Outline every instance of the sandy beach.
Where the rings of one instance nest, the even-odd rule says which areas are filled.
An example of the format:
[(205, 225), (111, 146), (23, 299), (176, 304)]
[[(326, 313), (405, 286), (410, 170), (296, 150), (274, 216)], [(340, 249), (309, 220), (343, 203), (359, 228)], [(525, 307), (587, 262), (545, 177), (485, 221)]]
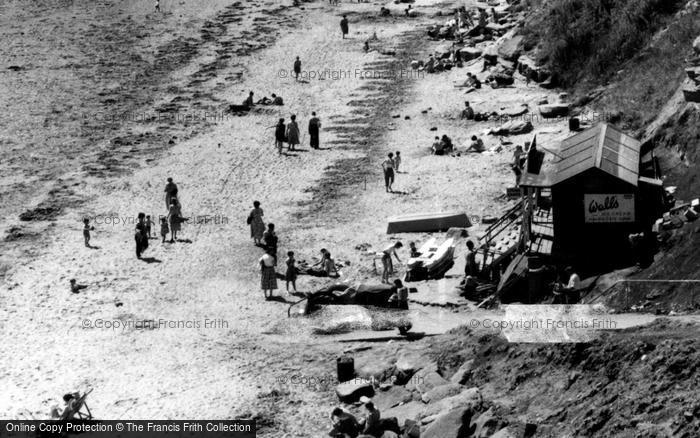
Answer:
[[(28, 129), (37, 138), (13, 147), (14, 129), (27, 129), (26, 119), (14, 119), (4, 142), (13, 148), (9, 164), (14, 179), (4, 179), (5, 229), (21, 227), (21, 239), (2, 243), (27, 259), (6, 272), (3, 301), (7, 353), (2, 367), (12, 404), (1, 407), (2, 416), (29, 414), (40, 418), (67, 388), (95, 387), (90, 406), (104, 418), (182, 418), (204, 403), (207, 416), (229, 418), (263, 411), (259, 397), (279, 387), (275, 380), (296, 370), (331, 375), (340, 347), (312, 336), (309, 322), (286, 323), (286, 305), (262, 301), (256, 264), (261, 251), (252, 245), (244, 220), (254, 199), (262, 201), (266, 220), (277, 224), (281, 251), (294, 250), (300, 259), (312, 260), (323, 246), (345, 264), (340, 281), (375, 279), (370, 261), (358, 247), (378, 249), (387, 242), (386, 217), (411, 211), (467, 209), (471, 216), (496, 215), (507, 205), (502, 195), (511, 178), (509, 152), (453, 157), (430, 156), (434, 125), (463, 150), (471, 134), (482, 134), (490, 125), (470, 126), (457, 118), (464, 99), (452, 84), (478, 65), (435, 76), (410, 70), (410, 60), (424, 56), (436, 47), (414, 30), (436, 9), (424, 1), (425, 14), (415, 19), (376, 17), (377, 4), (343, 4), (335, 10), (322, 2), (304, 4), (304, 12), (261, 2), (235, 7), (226, 2), (210, 3), (206, 10), (176, 4), (165, 16), (158, 18), (135, 2), (110, 11), (110, 20), (96, 8), (72, 6), (81, 16), (50, 10), (46, 20), (92, 22), (134, 35), (134, 46), (112, 53), (133, 69), (127, 58), (138, 53), (146, 64), (158, 65), (160, 55), (171, 63), (144, 84), (120, 80), (119, 71), (103, 68), (114, 75), (118, 109), (107, 110), (152, 114), (172, 105), (177, 116), (208, 111), (218, 116), (212, 121), (170, 119), (163, 123), (119, 122), (105, 130), (99, 120), (75, 121), (86, 112), (100, 113), (109, 94), (91, 94), (98, 88), (81, 88), (91, 78), (74, 77), (63, 94), (51, 96), (51, 106), (64, 105), (51, 142), (42, 141), (42, 130)], [(162, 185), (170, 175), (180, 188), (184, 214), (200, 224), (186, 224), (181, 236), (190, 242), (164, 246), (154, 239), (147, 253), (153, 263), (144, 263), (133, 256), (132, 230), (137, 211), (163, 216)], [(323, 122), (320, 151), (311, 151), (305, 134), (299, 152), (277, 156), (270, 128), (278, 118), (298, 114), (303, 130), (312, 110)], [(287, 422), (273, 426), (295, 431), (295, 422), (332, 404), (333, 393), (292, 386), (293, 396), (303, 401), (303, 407), (275, 406)], [(543, 90), (518, 89), (518, 94), (491, 89), (469, 99), (486, 111), (533, 101)], [(275, 92), (285, 99), (284, 107), (268, 107), (241, 118), (224, 113), (227, 102), (241, 102), (250, 89), (260, 96)], [(387, 151), (402, 151), (405, 173), (398, 175), (395, 194), (385, 194), (379, 164)], [(48, 222), (19, 222), (15, 219), (30, 199), (60, 208)], [(230, 26), (200, 44), (195, 41), (211, 21), (227, 17), (232, 10), (253, 29)], [(235, 39), (248, 32), (274, 44), (217, 61), (217, 50), (236, 51), (226, 41), (258, 45), (259, 38)], [(128, 326), (134, 321), (195, 321), (200, 328), (146, 330)], [(80, 219), (94, 216), (93, 250), (83, 248)], [(337, 22), (347, 12), (351, 25), (350, 37), (342, 41)], [(89, 286), (82, 294), (72, 295), (67, 284), (72, 277)], [(295, 55), (303, 60), (301, 83), (290, 77)], [(378, 51), (363, 53), (361, 44), (376, 32)], [(323, 283), (302, 278), (298, 289), (309, 291)], [(109, 81), (95, 73), (94, 84), (104, 87)], [(130, 101), (123, 87), (139, 95), (139, 101)], [(56, 150), (67, 150), (62, 160), (53, 160)], [(69, 33), (65, 22), (53, 31)], [(260, 22), (273, 31), (255, 29)], [(490, 148), (498, 139), (485, 137)], [(87, 134), (76, 139), (76, 128)], [(41, 74), (28, 66), (26, 74)], [(72, 150), (62, 139), (74, 141)], [(97, 328), (98, 323), (119, 328)], [(38, 105), (27, 97), (26, 106)]]
[[(464, 100), (485, 113), (526, 106), (533, 110), (541, 99), (557, 100), (557, 91), (529, 85), (517, 74), (514, 87), (468, 94), (453, 85), (469, 72), (480, 73), (481, 61), (432, 76), (410, 68), (411, 60), (425, 58), (443, 43), (425, 38), (423, 28), (436, 21), (434, 14), (459, 2), (415, 1), (418, 17), (403, 17), (404, 5), (345, 2), (334, 8), (322, 0), (292, 7), (290, 2), (162, 1), (163, 13), (153, 13), (151, 2), (105, 0), (97, 2), (6, 2), (0, 5), (0, 30), (6, 43), (0, 50), (0, 92), (12, 105), (1, 109), (0, 214), (0, 326), (4, 339), (0, 365), (0, 384), (5, 390), (0, 405), (0, 418), (44, 418), (65, 392), (93, 388), (89, 408), (102, 419), (255, 418), (260, 437), (325, 436), (330, 408), (337, 403), (333, 385), (290, 382), (293, 376), (334, 377), (337, 356), (359, 344), (338, 344), (334, 336), (317, 335), (319, 324), (359, 318), (354, 308), (318, 318), (287, 318), (288, 305), (300, 298), (284, 293), (284, 281), (279, 281), (281, 301), (264, 301), (260, 286), (259, 259), (263, 252), (252, 243), (246, 218), (254, 200), (261, 201), (266, 221), (276, 224), (280, 255), (293, 250), (298, 260), (314, 261), (325, 247), (342, 266), (339, 282), (380, 281), (369, 254), (398, 239), (386, 234), (387, 218), (401, 213), (465, 210), (473, 223), (469, 236), (479, 237), (483, 217), (496, 217), (512, 205), (504, 193), (513, 184), (512, 149), (537, 134), (538, 142), (549, 145), (567, 135), (565, 122), (535, 124), (534, 133), (504, 138), (485, 134), (494, 123), (460, 120)], [(168, 176), (177, 183), (184, 215), (189, 219), (175, 244), (161, 244), (157, 225), (143, 260), (134, 257), (133, 231), (138, 211), (156, 218), (166, 214), (162, 191)], [(296, 113), (303, 136), (298, 151), (278, 155), (274, 145), (274, 123)], [(469, 315), (469, 308), (414, 307), (411, 312), (453, 328)], [(228, 105), (241, 103), (251, 89), (257, 98), (275, 93), (283, 97), (285, 106), (259, 106), (243, 117), (227, 112)], [(404, 159), (392, 193), (385, 193), (380, 164), (388, 152), (400, 151)], [(434, 135), (451, 136), (460, 156), (436, 156), (429, 154)], [(310, 149), (307, 125), (314, 110), (322, 120), (321, 150)], [(302, 276), (297, 289), (308, 292), (329, 284), (329, 280)], [(83, 217), (93, 218), (92, 250), (84, 246), (81, 232)], [(487, 153), (464, 153), (473, 134), (485, 139)], [(338, 22), (344, 13), (350, 21), (350, 36), (342, 40)], [(292, 66), (296, 55), (302, 60), (302, 81), (294, 80)], [(70, 293), (69, 279), (88, 286), (78, 294)], [(401, 235), (402, 242), (425, 240), (428, 234)], [(379, 17), (377, 11), (383, 4), (394, 12), (393, 17)], [(371, 52), (365, 52), (362, 45), (376, 33)]]

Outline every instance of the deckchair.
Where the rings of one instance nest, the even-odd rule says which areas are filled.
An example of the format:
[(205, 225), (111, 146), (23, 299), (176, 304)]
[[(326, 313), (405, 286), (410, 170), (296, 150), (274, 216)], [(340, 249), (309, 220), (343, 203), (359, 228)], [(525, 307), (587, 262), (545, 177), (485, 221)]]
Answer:
[(91, 389), (81, 395), (75, 393), (79, 396), (72, 398), (60, 416), (59, 420), (66, 421), (76, 418), (80, 420), (92, 420), (93, 417), (86, 401), (87, 396), (94, 390)]

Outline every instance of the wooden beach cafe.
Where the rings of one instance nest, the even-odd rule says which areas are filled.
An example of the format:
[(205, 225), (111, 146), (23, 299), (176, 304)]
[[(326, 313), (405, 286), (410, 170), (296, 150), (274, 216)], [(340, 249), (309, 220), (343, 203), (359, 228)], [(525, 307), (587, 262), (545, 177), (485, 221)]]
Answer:
[(653, 158), (642, 165), (641, 142), (606, 123), (601, 123), (563, 140), (552, 165), (547, 168), (541, 166), (543, 152), (535, 150), (528, 154), (528, 162), (521, 180), (521, 245), (528, 255), (542, 257), (545, 261), (558, 265), (571, 265), (581, 272), (594, 272), (631, 264), (636, 256), (630, 235), (641, 233), (649, 236), (654, 222), (663, 211), (664, 193), (657, 162)]

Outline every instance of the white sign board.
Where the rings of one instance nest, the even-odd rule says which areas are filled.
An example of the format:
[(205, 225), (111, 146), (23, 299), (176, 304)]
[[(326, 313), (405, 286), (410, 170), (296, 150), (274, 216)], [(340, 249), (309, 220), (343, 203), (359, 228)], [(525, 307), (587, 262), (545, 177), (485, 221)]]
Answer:
[(585, 223), (627, 223), (635, 221), (635, 203), (633, 194), (584, 194)]

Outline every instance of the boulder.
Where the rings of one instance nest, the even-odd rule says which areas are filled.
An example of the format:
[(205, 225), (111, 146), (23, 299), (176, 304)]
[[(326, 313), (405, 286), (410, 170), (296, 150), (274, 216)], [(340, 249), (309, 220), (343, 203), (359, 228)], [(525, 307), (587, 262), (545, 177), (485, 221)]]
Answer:
[(466, 383), (469, 378), (474, 367), (474, 360), (470, 359), (465, 362), (455, 373), (451, 378), (449, 382), (456, 383), (462, 385)]
[(491, 436), (491, 438), (516, 438), (516, 434), (515, 433), (511, 431), (510, 431), (508, 427), (501, 429)]
[(522, 50), (523, 42), (523, 36), (518, 35), (507, 39), (499, 46), (498, 51), (498, 55), (506, 60), (511, 61), (517, 61), (519, 57)]
[(383, 412), (388, 409), (410, 401), (412, 400), (412, 393), (401, 386), (392, 385), (387, 389), (378, 391), (372, 400), (379, 410)]
[(527, 78), (536, 82), (543, 82), (550, 78), (551, 72), (544, 67), (537, 65), (535, 61), (531, 58), (527, 56), (520, 56), (517, 61), (518, 65), (518, 70), (520, 74)]
[(336, 393), (338, 396), (340, 401), (346, 403), (353, 403), (359, 400), (361, 396), (372, 397), (374, 394), (373, 386), (369, 383), (354, 379), (347, 382), (342, 383), (336, 386)]
[(496, 48), (493, 46), (489, 46), (482, 54), (483, 58), (491, 65), (496, 65), (498, 60), (498, 54)]
[(485, 438), (490, 437), (499, 430), (503, 428), (504, 424), (494, 415), (493, 408), (491, 408), (480, 415), (472, 421), (471, 426), (474, 438)]
[(467, 61), (479, 58), (482, 54), (482, 50), (472, 47), (466, 47), (459, 50), (460, 54), (460, 55), (463, 61)]
[(700, 55), (700, 36), (698, 36), (695, 40), (694, 39), (693, 48), (696, 54)]
[(540, 105), (539, 108), (540, 113), (543, 117), (548, 118), (563, 117), (568, 115), (569, 111), (569, 104), (547, 104), (545, 105)]
[(461, 384), (453, 383), (448, 383), (443, 385), (438, 386), (430, 390), (423, 394), (421, 398), (424, 403), (430, 403), (438, 401), (458, 394), (462, 391), (463, 387)]
[(474, 387), (462, 391), (460, 394), (437, 401), (426, 406), (422, 416), (426, 417), (442, 413), (458, 408), (466, 407), (474, 409), (478, 409), (482, 403), (482, 398), (478, 388)]
[(439, 386), (450, 383), (441, 376), (441, 375), (434, 371), (432, 371), (425, 373), (421, 370), (413, 376), (410, 382), (406, 385), (406, 389), (411, 390), (417, 390), (420, 394), (424, 394), (433, 389)]
[(399, 424), (404, 424), (406, 420), (419, 421), (422, 416), (427, 406), (421, 402), (412, 401), (404, 404), (399, 405), (382, 412), (382, 417), (393, 417), (397, 418)]
[(517, 135), (525, 134), (531, 132), (534, 128), (530, 121), (520, 120), (514, 120), (507, 122), (496, 128), (493, 128), (488, 132), (492, 135), (498, 135), (502, 136)]
[[(426, 367), (437, 370), (437, 365), (428, 358), (426, 357), (424, 353), (420, 351), (402, 350), (398, 355), (395, 365), (396, 367), (396, 375), (399, 382), (407, 380), (416, 372)], [(436, 128), (431, 128), (431, 131), (438, 129)]]
[(468, 408), (457, 408), (436, 418), (426, 429), (421, 435), (421, 438), (461, 438), (470, 436), (469, 429), (473, 413), (472, 409)]
[(355, 370), (357, 377), (370, 381), (375, 381), (379, 383), (384, 382), (391, 379), (395, 372), (394, 357), (388, 354), (384, 355), (379, 355), (374, 351), (369, 351), (364, 354), (355, 358)]

